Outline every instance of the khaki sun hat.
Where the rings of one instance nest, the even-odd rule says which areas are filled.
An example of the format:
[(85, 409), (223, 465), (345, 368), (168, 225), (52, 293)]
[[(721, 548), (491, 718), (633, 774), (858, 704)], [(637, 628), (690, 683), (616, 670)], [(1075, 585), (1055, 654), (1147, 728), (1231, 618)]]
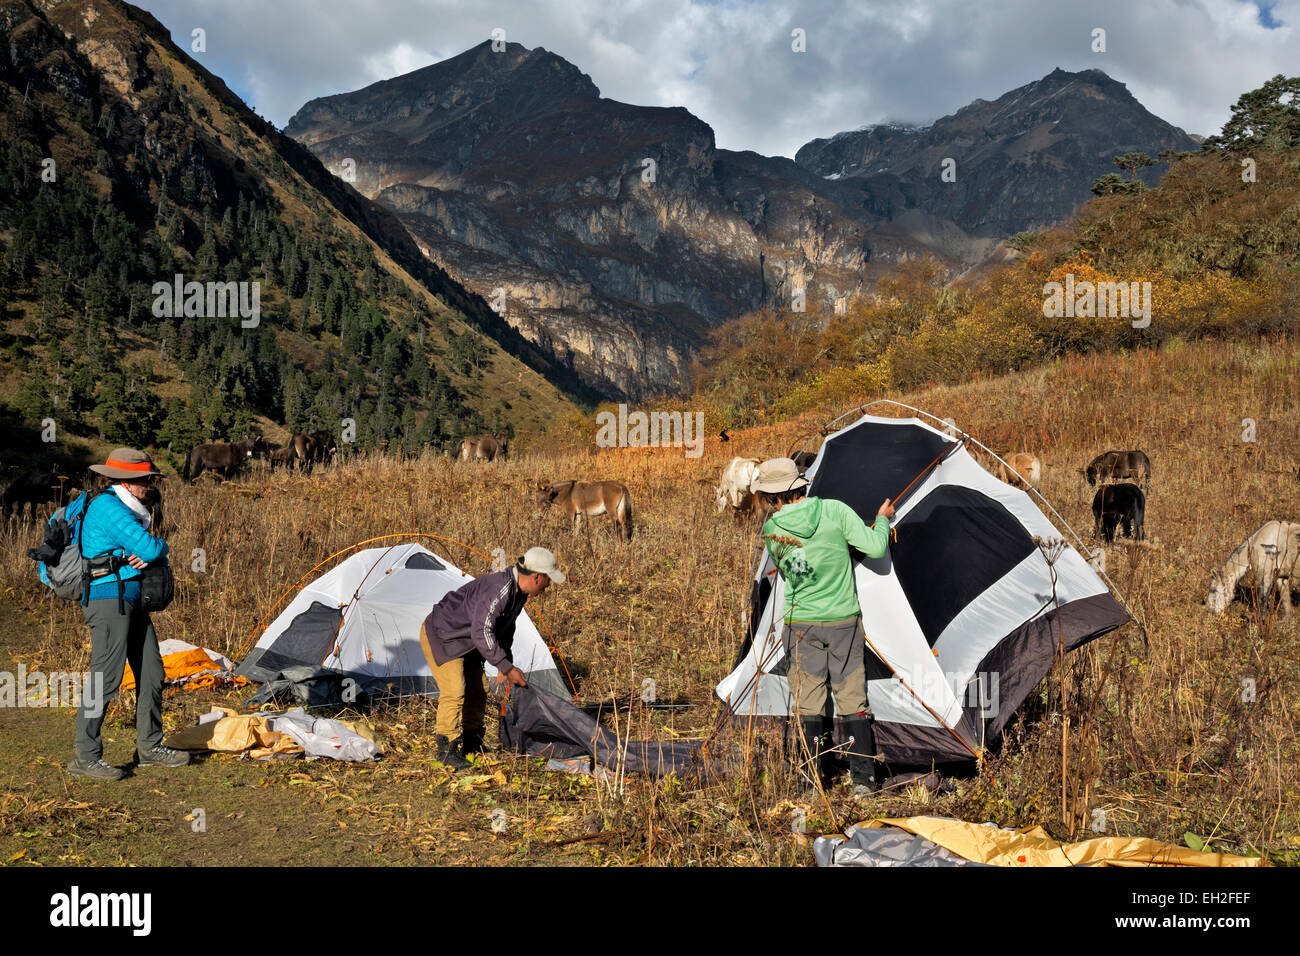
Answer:
[(748, 489), (752, 492), (763, 492), (777, 494), (804, 488), (809, 484), (808, 480), (800, 474), (793, 460), (789, 458), (774, 458), (762, 462), (758, 467), (757, 472)]
[(566, 577), (558, 568), (554, 554), (547, 549), (540, 547), (532, 547), (519, 560), (518, 565), (521, 570), (528, 573), (539, 573), (546, 574), (554, 583), (561, 584), (565, 582)]
[(109, 455), (104, 465), (95, 464), (89, 465), (92, 471), (113, 479), (127, 480), (150, 476), (165, 477), (161, 471), (157, 470), (148, 456), (134, 449), (122, 447), (113, 450)]

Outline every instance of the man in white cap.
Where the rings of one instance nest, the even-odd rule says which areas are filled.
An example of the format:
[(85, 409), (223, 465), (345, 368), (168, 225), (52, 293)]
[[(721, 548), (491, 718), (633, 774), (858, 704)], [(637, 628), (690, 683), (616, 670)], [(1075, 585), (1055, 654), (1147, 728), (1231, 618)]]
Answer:
[[(161, 711), (164, 670), (150, 614), (141, 607), (141, 574), (147, 566), (167, 561), (168, 544), (149, 532), (153, 518), (144, 503), (155, 481), (162, 476), (146, 454), (130, 448), (119, 448), (110, 453), (104, 465), (92, 464), (90, 469), (115, 481), (104, 494), (88, 492), (69, 505), (64, 517), (70, 520), (84, 509), (78, 543), (83, 557), (92, 560), (91, 580), (82, 610), (91, 632), (91, 680), (102, 683), (103, 690), (94, 701), (84, 701), (76, 721), (75, 754), (67, 769), (70, 775), (108, 780), (119, 780), (125, 772), (104, 762), (101, 735), (105, 704), (118, 692), (126, 664), (130, 663), (137, 687), (136, 720), (136, 766), (177, 767), (189, 763), (189, 754), (164, 747)], [(112, 558), (111, 570), (105, 566), (105, 558)]]
[(563, 584), (566, 576), (558, 569), (554, 554), (545, 548), (532, 547), (510, 568), (482, 576), (443, 597), (422, 624), (420, 642), (439, 691), (435, 731), (439, 761), (459, 771), (470, 766), (463, 755), (480, 752), (483, 746), (487, 693), (484, 661), (498, 670), (498, 681), (526, 687), (525, 675), (512, 663), (511, 652), (517, 619), (529, 597), (542, 593), (552, 581)]
[(865, 670), (865, 639), (849, 550), (850, 545), (872, 558), (884, 557), (888, 547), (889, 522), (895, 511), (889, 499), (881, 505), (873, 527), (868, 527), (851, 507), (839, 500), (805, 496), (808, 483), (789, 457), (762, 462), (749, 488), (771, 514), (762, 529), (768, 551), (785, 581), (783, 642), (789, 663), (788, 675), (804, 741), (820, 773), (821, 753), (827, 737), (824, 721), (828, 682), (849, 743), (850, 774), (856, 793), (878, 790), (874, 759), (875, 749)]

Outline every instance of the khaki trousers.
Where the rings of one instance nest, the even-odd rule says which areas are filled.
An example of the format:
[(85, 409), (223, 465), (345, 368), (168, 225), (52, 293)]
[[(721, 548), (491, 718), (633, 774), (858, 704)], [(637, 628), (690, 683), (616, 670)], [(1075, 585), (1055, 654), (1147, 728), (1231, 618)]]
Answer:
[(798, 714), (802, 716), (817, 716), (823, 714), (827, 701), (827, 687), (833, 692), (836, 712), (842, 717), (870, 713), (867, 698), (865, 662), (865, 634), (859, 616), (834, 622), (791, 622), (786, 625), (785, 645), (791, 661), (788, 671), (788, 678)]
[(427, 634), (422, 624), (420, 635), (420, 644), (439, 691), (435, 729), (436, 734), (452, 741), (459, 740), (465, 731), (477, 732), (484, 730), (487, 699), (487, 680), (483, 668), (483, 659), (477, 651), (473, 651), (460, 658), (453, 659), (442, 665), (437, 664), (431, 650)]

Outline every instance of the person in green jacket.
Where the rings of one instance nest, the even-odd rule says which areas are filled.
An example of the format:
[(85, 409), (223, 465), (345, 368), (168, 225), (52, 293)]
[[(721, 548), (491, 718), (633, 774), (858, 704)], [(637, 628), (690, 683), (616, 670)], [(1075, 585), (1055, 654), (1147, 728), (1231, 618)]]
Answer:
[(770, 513), (762, 528), (766, 547), (785, 582), (783, 645), (789, 662), (787, 673), (803, 739), (820, 772), (822, 748), (828, 737), (824, 717), (828, 682), (849, 743), (850, 776), (856, 791), (873, 792), (879, 788), (874, 763), (875, 748), (865, 669), (865, 636), (853, 576), (850, 545), (871, 558), (881, 558), (887, 553), (892, 504), (888, 498), (880, 507), (873, 527), (868, 527), (849, 506), (839, 500), (805, 496), (808, 483), (789, 457), (763, 461), (749, 489)]

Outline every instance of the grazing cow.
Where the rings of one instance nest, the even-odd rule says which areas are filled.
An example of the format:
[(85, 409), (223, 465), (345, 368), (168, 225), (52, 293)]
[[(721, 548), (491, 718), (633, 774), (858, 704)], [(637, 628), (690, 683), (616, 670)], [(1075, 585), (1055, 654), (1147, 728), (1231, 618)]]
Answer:
[(729, 504), (732, 509), (738, 523), (743, 517), (754, 510), (754, 498), (749, 488), (757, 472), (759, 463), (757, 459), (736, 457), (732, 459), (723, 469), (720, 483), (716, 488), (716, 512), (720, 514)]
[(997, 464), (996, 476), (1005, 483), (1018, 487), (1027, 487), (1026, 482), (1030, 485), (1037, 485), (1041, 477), (1041, 463), (1037, 456), (1029, 452), (1006, 453), (1003, 457), (1005, 464), (1001, 461)]
[(33, 521), (36, 517), (38, 505), (50, 503), (58, 507), (67, 503), (73, 490), (69, 479), (48, 468), (34, 468), (21, 473), (11, 480), (0, 495), (0, 502), (5, 517), (15, 514), (21, 519), (29, 509)]
[(619, 539), (631, 541), (633, 529), (632, 503), (626, 485), (613, 481), (586, 483), (570, 480), (538, 489), (537, 501), (540, 506), (558, 505), (568, 513), (573, 522), (573, 535), (577, 534), (582, 518), (610, 514)]
[(1113, 543), (1117, 524), (1122, 524), (1124, 534), (1139, 541), (1144, 539), (1144, 522), (1145, 496), (1138, 486), (1131, 484), (1115, 484), (1104, 486), (1097, 491), (1092, 504), (1095, 522), (1094, 537), (1100, 536), (1107, 543)]
[(1300, 522), (1269, 521), (1237, 547), (1219, 570), (1213, 573), (1206, 604), (1213, 613), (1222, 613), (1235, 596), (1238, 583), (1248, 574), (1253, 573), (1261, 602), (1269, 602), (1275, 586), (1279, 593), (1284, 617), (1289, 617), (1292, 612), (1290, 593), (1293, 580), (1300, 569)]
[(498, 457), (505, 459), (508, 454), (508, 438), (501, 435), (480, 435), (467, 437), (461, 442), (460, 460), (465, 461), (492, 461)]
[(339, 446), (332, 432), (319, 430), (312, 433), (310, 437), (313, 443), (312, 450), (314, 464), (324, 465), (333, 461), (337, 458), (339, 451)]
[(278, 467), (292, 468), (295, 465), (296, 457), (294, 446), (291, 440), (291, 443), (282, 448), (276, 449), (270, 452), (268, 456), (272, 472)]
[(1149, 490), (1151, 474), (1151, 464), (1146, 454), (1139, 450), (1118, 451), (1112, 450), (1098, 455), (1086, 468), (1085, 475), (1089, 485), (1095, 485), (1100, 482), (1124, 479), (1141, 482)]
[(254, 457), (266, 457), (269, 452), (269, 446), (262, 437), (249, 437), (239, 442), (202, 444), (194, 446), (183, 470), (183, 476), (185, 480), (197, 479), (206, 468), (226, 479), (231, 478), (243, 462)]
[(310, 472), (316, 457), (316, 438), (303, 433), (295, 433), (291, 436), (290, 445), (293, 450), (292, 460), (298, 470)]
[(817, 452), (801, 451), (791, 456), (796, 466), (798, 473), (802, 476), (813, 463), (817, 456)]

